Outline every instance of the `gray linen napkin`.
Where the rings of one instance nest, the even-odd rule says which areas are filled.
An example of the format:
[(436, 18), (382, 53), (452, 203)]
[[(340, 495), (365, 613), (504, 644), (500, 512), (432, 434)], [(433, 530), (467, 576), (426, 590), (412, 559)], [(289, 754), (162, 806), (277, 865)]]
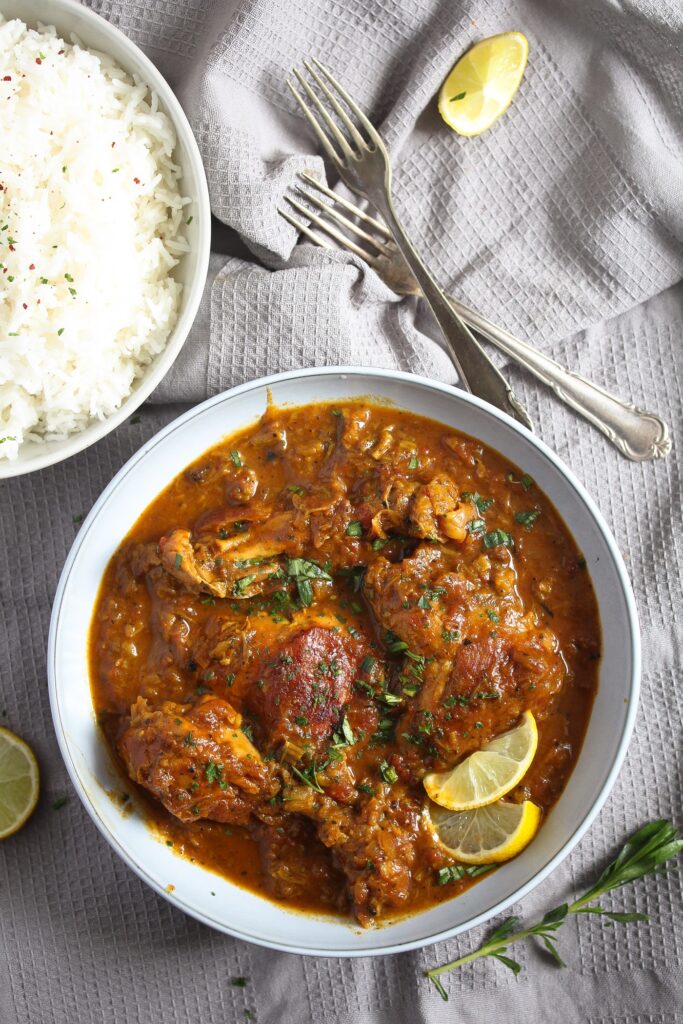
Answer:
[[(98, 445), (63, 464), (0, 486), (0, 719), (30, 740), (41, 761), (44, 791), (39, 810), (21, 833), (0, 847), (0, 1024), (232, 1022), (319, 1022), (333, 1017), (343, 1024), (561, 1021), (565, 1024), (669, 1024), (683, 1021), (681, 872), (677, 867), (614, 898), (614, 905), (651, 913), (652, 924), (611, 927), (589, 920), (566, 925), (560, 943), (570, 970), (557, 970), (535, 949), (519, 951), (526, 970), (516, 981), (500, 964), (481, 963), (450, 978), (451, 1002), (446, 1006), (419, 976), (424, 967), (464, 953), (482, 940), (482, 929), (415, 954), (360, 960), (310, 959), (271, 952), (216, 934), (176, 911), (144, 886), (111, 852), (73, 795), (60, 810), (52, 804), (70, 789), (54, 738), (47, 700), (44, 655), (52, 596), (80, 516), (130, 455), (187, 405), (249, 377), (293, 366), (350, 363), (396, 366), (448, 380), (456, 379), (420, 304), (394, 296), (357, 259), (300, 246), (274, 210), (298, 170), (322, 164), (282, 82), (292, 66), (313, 52), (333, 68), (381, 126), (395, 158), (398, 205), (439, 279), (473, 305), (612, 389), (662, 413), (678, 432), (682, 405), (680, 228), (683, 16), (679, 7), (652, 2), (518, 0), (505, 6), (478, 0), (467, 6), (447, 0), (242, 0), (91, 0), (91, 5), (145, 48), (178, 90), (195, 128), (208, 172), (214, 214), (240, 237), (241, 256), (214, 254), (200, 316), (180, 358), (136, 423), (129, 422)], [(526, 375), (509, 366), (507, 371), (545, 438), (585, 482), (609, 520), (632, 572), (643, 628), (645, 674), (641, 710), (627, 761), (605, 809), (570, 859), (516, 909), (530, 920), (580, 887), (635, 825), (659, 814), (681, 818), (683, 699), (676, 680), (681, 661), (681, 451), (660, 464), (632, 465)], [(454, 59), (476, 38), (513, 27), (525, 31), (531, 43), (531, 61), (516, 102), (492, 131), (477, 139), (461, 140), (444, 129), (434, 114), (433, 96)], [(238, 974), (250, 978), (245, 989), (229, 984)]]

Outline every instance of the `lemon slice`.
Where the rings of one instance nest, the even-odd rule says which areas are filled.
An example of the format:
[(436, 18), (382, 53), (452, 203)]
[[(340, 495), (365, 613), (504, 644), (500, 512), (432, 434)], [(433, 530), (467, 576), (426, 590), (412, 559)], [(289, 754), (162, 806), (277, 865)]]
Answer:
[(476, 44), (459, 60), (446, 79), (439, 94), (438, 109), (445, 122), (458, 133), (464, 136), (475, 136), (487, 129), (509, 106), (520, 84), (528, 57), (528, 40), (521, 32), (510, 32), (489, 37)]
[(25, 742), (7, 729), (0, 727), (0, 840), (7, 838), (20, 829), (34, 810), (39, 797), (39, 771), (37, 762), (31, 749)]
[(538, 733), (534, 716), (527, 710), (518, 726), (492, 740), (480, 750), (473, 753), (450, 771), (441, 773), (431, 773), (424, 777), (423, 784), (430, 799), (439, 805), (453, 811), (466, 811), (492, 804), (518, 785), (528, 769), (536, 752), (538, 741)]
[(467, 864), (478, 865), (507, 861), (522, 851), (534, 837), (540, 824), (541, 809), (529, 800), (519, 804), (501, 801), (488, 806), (465, 812), (451, 812), (432, 804), (428, 807), (432, 825), (442, 845), (456, 861)]

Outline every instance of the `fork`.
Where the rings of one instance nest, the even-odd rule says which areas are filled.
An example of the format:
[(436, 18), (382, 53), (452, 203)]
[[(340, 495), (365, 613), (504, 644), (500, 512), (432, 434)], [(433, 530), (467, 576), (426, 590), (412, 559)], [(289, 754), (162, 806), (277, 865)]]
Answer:
[(392, 168), (388, 152), (379, 134), (355, 101), (319, 61), (313, 58), (302, 63), (328, 105), (322, 101), (297, 68), (293, 73), (311, 105), (307, 103), (291, 81), (287, 80), (287, 85), (330, 159), (343, 179), (352, 190), (369, 199), (382, 215), (435, 317), (449, 346), (450, 353), (464, 387), (533, 430), (531, 420), (506, 380), (449, 302), (445, 294), (422, 262), (396, 216), (391, 195)]
[[(667, 424), (653, 413), (644, 411), (614, 395), (582, 376), (562, 366), (551, 358), (460, 302), (451, 295), (448, 300), (465, 322), (480, 335), (508, 355), (553, 390), (557, 397), (603, 432), (622, 454), (636, 462), (663, 457), (671, 450), (672, 445)], [(305, 205), (290, 196), (284, 198), (300, 216), (334, 239), (340, 245), (362, 258), (392, 290), (401, 295), (422, 295), (421, 290), (385, 225), (362, 209), (330, 189), (308, 171), (299, 175), (309, 188), (297, 187), (296, 191), (309, 205)], [(334, 250), (334, 246), (321, 234), (283, 209), (278, 209), (280, 215), (314, 244)], [(311, 205), (321, 212), (311, 210)]]
[[(622, 454), (637, 462), (666, 456), (672, 445), (668, 427), (660, 417), (625, 401), (561, 365), (443, 292), (419, 259), (396, 216), (391, 199), (391, 163), (380, 136), (352, 98), (320, 62), (314, 59), (303, 64), (349, 134), (345, 135), (299, 70), (293, 70), (298, 82), (325, 122), (327, 132), (290, 80), (286, 83), (343, 182), (353, 191), (369, 199), (386, 221), (386, 226), (320, 184), (310, 176), (304, 176), (309, 183), (383, 236), (380, 242), (326, 204), (316, 203), (324, 213), (375, 247), (376, 255), (369, 253), (343, 234), (320, 222), (319, 226), (344, 246), (365, 259), (394, 291), (424, 295), (443, 331), (464, 386), (531, 427), (531, 421), (503, 376), (488, 358), (464, 321), (554, 390), (558, 397), (603, 432)], [(318, 245), (326, 245), (322, 238), (280, 210), (281, 215)], [(335, 90), (366, 132), (367, 142), (331, 90)], [(299, 212), (316, 223), (311, 211), (302, 207)]]

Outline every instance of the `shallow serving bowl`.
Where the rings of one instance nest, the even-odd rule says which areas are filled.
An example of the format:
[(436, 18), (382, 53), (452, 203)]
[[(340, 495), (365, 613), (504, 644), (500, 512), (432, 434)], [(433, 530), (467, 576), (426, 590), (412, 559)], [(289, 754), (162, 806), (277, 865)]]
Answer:
[(191, 249), (180, 260), (172, 275), (183, 285), (178, 320), (164, 348), (144, 370), (130, 394), (113, 414), (62, 440), (37, 444), (28, 442), (22, 445), (17, 460), (0, 460), (0, 480), (43, 468), (75, 454), (99, 440), (130, 416), (162, 380), (182, 348), (196, 315), (206, 280), (210, 247), (210, 210), (208, 188), (200, 154), (188, 121), (171, 88), (153, 64), (134, 43), (107, 21), (74, 0), (0, 0), (0, 13), (7, 19), (20, 18), (32, 28), (39, 22), (55, 26), (59, 34), (69, 42), (74, 33), (84, 46), (107, 53), (129, 74), (137, 74), (158, 95), (161, 108), (172, 121), (177, 137), (174, 159), (183, 169), (179, 187), (193, 202), (185, 208), (193, 221), (184, 229)]
[[(354, 368), (332, 368), (290, 372), (240, 386), (197, 406), (157, 434), (119, 472), (96, 503), (82, 527), (66, 563), (56, 595), (50, 629), (48, 663), (50, 696), (55, 727), (64, 759), (79, 796), (106, 839), (139, 876), (179, 908), (207, 924), (238, 937), (283, 950), (320, 955), (349, 956), (385, 953), (409, 949), (451, 936), (485, 920), (528, 893), (562, 861), (586, 831), (608, 795), (624, 757), (636, 713), (640, 660), (638, 623), (630, 584), (617, 546), (593, 501), (557, 456), (527, 430), (487, 404), (452, 387), (400, 372)], [(136, 810), (125, 815), (106, 792), (122, 786), (96, 724), (89, 686), (87, 658), (88, 629), (102, 574), (113, 552), (145, 508), (184, 467), (225, 436), (256, 421), (265, 408), (268, 387), (276, 404), (297, 404), (369, 395), (462, 430), (502, 453), (533, 478), (559, 509), (587, 560), (597, 596), (603, 627), (603, 654), (598, 692), (583, 748), (568, 785), (532, 844), (518, 857), (457, 898), (384, 927), (366, 931), (337, 919), (295, 913), (261, 898), (182, 859), (157, 840)]]

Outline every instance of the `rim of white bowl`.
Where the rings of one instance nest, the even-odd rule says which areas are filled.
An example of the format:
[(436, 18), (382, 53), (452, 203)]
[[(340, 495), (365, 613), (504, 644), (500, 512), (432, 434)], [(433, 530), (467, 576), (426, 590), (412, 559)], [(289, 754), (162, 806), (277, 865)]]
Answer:
[[(135, 412), (161, 382), (175, 361), (186, 341), (197, 314), (206, 282), (210, 257), (211, 217), (209, 190), (203, 163), (195, 137), (186, 115), (172, 88), (156, 66), (134, 42), (108, 20), (76, 0), (48, 0), (58, 10), (76, 15), (80, 19), (93, 24), (119, 41), (123, 48), (132, 50), (144, 69), (144, 82), (158, 94), (164, 110), (170, 116), (179, 142), (181, 134), (197, 183), (197, 194), (192, 201), (196, 203), (198, 224), (197, 251), (197, 265), (191, 285), (187, 285), (188, 299), (163, 349), (148, 366), (153, 369), (147, 380), (144, 375), (118, 409), (104, 420), (92, 422), (82, 431), (55, 443), (60, 448), (51, 448), (25, 462), (20, 461), (20, 455), (14, 462), (0, 461), (0, 479), (8, 479), (46, 468), (79, 453), (102, 439)], [(4, 13), (1, 0), (0, 13)]]
[[(350, 958), (393, 954), (426, 947), (454, 937), (486, 922), (526, 896), (553, 872), (570, 853), (588, 830), (607, 799), (623, 763), (635, 723), (640, 688), (641, 652), (639, 623), (633, 591), (623, 559), (604, 517), (578, 478), (540, 438), (506, 414), (473, 395), (450, 385), (398, 370), (341, 366), (301, 369), (275, 374), (236, 386), (195, 406), (163, 428), (129, 459), (106, 487), (89, 512), (67, 558), (57, 587), (50, 622), (47, 665), (50, 705), (58, 743), (70, 777), (85, 809), (110, 845), (137, 875), (170, 903), (198, 921), (226, 934), (267, 948), (309, 956)], [(326, 950), (275, 941), (234, 928), (198, 910), (157, 881), (104, 822), (93, 805), (72, 758), (62, 722), (56, 683), (56, 657), (60, 615), (65, 590), (77, 555), (100, 510), (138, 462), (148, 456), (160, 442), (209, 408), (248, 392), (297, 378), (304, 379), (321, 375), (358, 376), (417, 384), (475, 405), (524, 436), (571, 484), (598, 528), (613, 560), (625, 599), (630, 637), (632, 669), (628, 692), (628, 709), (615, 757), (601, 789), (589, 811), (558, 852), (513, 893), (464, 923), (428, 936), (368, 949), (343, 948), (336, 950)]]

